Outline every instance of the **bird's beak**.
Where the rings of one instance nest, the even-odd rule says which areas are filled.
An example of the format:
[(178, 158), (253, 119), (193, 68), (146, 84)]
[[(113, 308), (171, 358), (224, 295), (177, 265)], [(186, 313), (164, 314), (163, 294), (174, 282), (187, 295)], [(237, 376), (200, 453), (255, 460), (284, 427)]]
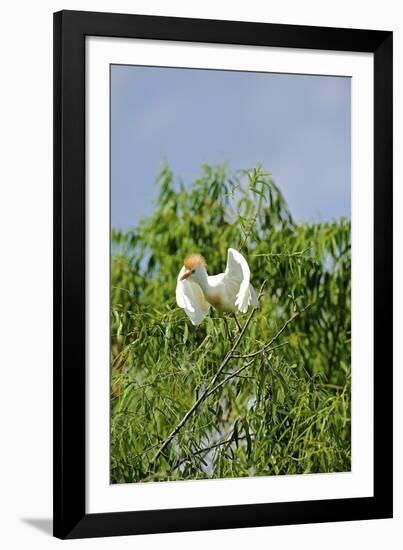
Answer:
[(180, 280), (182, 281), (186, 279), (190, 276), (191, 272), (192, 271), (186, 271), (182, 276)]

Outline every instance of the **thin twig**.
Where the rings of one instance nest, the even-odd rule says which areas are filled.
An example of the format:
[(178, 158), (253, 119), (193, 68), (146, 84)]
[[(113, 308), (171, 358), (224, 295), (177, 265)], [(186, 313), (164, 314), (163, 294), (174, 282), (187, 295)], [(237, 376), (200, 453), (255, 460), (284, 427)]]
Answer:
[(302, 309), (296, 311), (285, 323), (272, 339), (264, 346), (258, 350), (255, 351), (248, 354), (243, 355), (239, 356), (234, 356), (236, 357), (247, 358), (254, 357), (269, 350), (273, 344), (278, 338), (286, 329), (290, 323), (291, 323), (299, 316), (311, 307), (311, 304), (309, 304)]
[(237, 370), (228, 375), (228, 376), (218, 383), (212, 388), (209, 391), (206, 396), (206, 398), (210, 396), (212, 394), (218, 389), (231, 379), (235, 377), (251, 365), (254, 361), (254, 360), (250, 361)]
[[(254, 361), (254, 359), (253, 359), (247, 363), (234, 372), (228, 374), (228, 376), (211, 389), (206, 397), (207, 397), (213, 393), (231, 379), (235, 377), (239, 376), (239, 374), (251, 365)], [(266, 351), (271, 351), (280, 347), (281, 347), (287, 343), (284, 343), (274, 347), (266, 349)], [(235, 358), (244, 358), (251, 357), (250, 353), (249, 355), (245, 355), (233, 356)], [(253, 356), (257, 355), (258, 354), (253, 354)]]
[(232, 314), (237, 326), (239, 332), (243, 331), (242, 330), (242, 327), (237, 318), (234, 312), (233, 314)]
[[(195, 456), (201, 454), (209, 452), (209, 451), (219, 447), (230, 443), (233, 441), (235, 441), (232, 433), (231, 436), (225, 440), (221, 441), (220, 441), (209, 446), (198, 450), (193, 452), (191, 456)], [(173, 470), (177, 469), (179, 467), (184, 463), (190, 460), (190, 456), (180, 460), (173, 468)], [(240, 436), (237, 440), (242, 440), (246, 439), (246, 436)]]
[(243, 359), (251, 357), (259, 354), (265, 352), (272, 351), (281, 347), (283, 347), (289, 344), (288, 340), (287, 342), (282, 342), (282, 343), (272, 347), (268, 348), (265, 346), (255, 352), (249, 354), (245, 354), (233, 355), (233, 358), (241, 358)]
[[(312, 306), (310, 304), (302, 309), (296, 312), (292, 317), (288, 319), (274, 337), (270, 340), (268, 344), (263, 347), (259, 350), (250, 354), (242, 355), (233, 355), (233, 358), (244, 358), (242, 359), (253, 357), (253, 358), (262, 353), (274, 350), (287, 344), (287, 342), (271, 347), (272, 345), (279, 337), (285, 330), (291, 322), (308, 309)], [(225, 378), (208, 391), (206, 398), (212, 394), (231, 379), (237, 376), (254, 362), (254, 359), (251, 360), (237, 370), (230, 374)]]
[(248, 239), (252, 233), (254, 226), (256, 223), (258, 214), (256, 213), (253, 219), (249, 220), (250, 222), (250, 226), (245, 232), (245, 230), (241, 224), (241, 227), (244, 234), (244, 235), (239, 243), (238, 247), (241, 252), (242, 250), (246, 244)]
[[(245, 375), (243, 376), (238, 376), (239, 378), (246, 379), (254, 379), (257, 377), (249, 375)], [(224, 375), (227, 376), (232, 374), (232, 372), (223, 372)]]
[(313, 248), (313, 246), (311, 246), (303, 250), (291, 253), (272, 253), (256, 254), (252, 254), (252, 256), (259, 257), (290, 257), (301, 256), (303, 255)]

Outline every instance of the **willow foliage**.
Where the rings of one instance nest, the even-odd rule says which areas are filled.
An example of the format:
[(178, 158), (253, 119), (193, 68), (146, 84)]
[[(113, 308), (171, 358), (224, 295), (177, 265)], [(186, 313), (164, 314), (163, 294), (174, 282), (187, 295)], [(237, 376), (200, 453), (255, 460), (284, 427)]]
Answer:
[[(295, 223), (282, 195), (269, 174), (259, 168), (230, 174), (224, 166), (213, 167), (205, 165), (198, 179), (189, 187), (177, 181), (167, 165), (158, 177), (159, 193), (153, 213), (130, 231), (112, 231), (111, 296), (111, 473), (113, 483), (345, 471), (351, 470), (350, 422), (350, 340), (351, 272), (350, 221), (346, 219), (324, 223)], [(194, 328), (175, 302), (176, 279), (185, 255), (200, 251), (206, 258), (210, 274), (224, 271), (228, 246), (241, 250), (249, 263), (255, 288), (265, 284), (260, 303), (237, 349), (237, 355), (247, 355), (263, 347), (295, 313), (309, 305), (309, 309), (294, 319), (280, 336), (272, 350), (257, 355), (239, 375), (231, 377), (201, 404), (155, 461), (155, 455), (164, 441), (208, 386), (231, 345), (224, 318), (213, 310), (202, 325)], [(233, 358), (219, 380), (225, 379), (245, 364), (245, 357)], [(227, 322), (235, 338), (237, 328), (229, 316)], [(248, 316), (239, 315), (241, 325)]]

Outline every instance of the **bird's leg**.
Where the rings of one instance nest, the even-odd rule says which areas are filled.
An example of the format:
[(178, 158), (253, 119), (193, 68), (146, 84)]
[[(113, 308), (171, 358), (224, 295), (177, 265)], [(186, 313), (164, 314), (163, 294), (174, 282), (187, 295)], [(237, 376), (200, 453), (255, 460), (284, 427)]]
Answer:
[(234, 312), (233, 314), (232, 314), (238, 328), (239, 332), (243, 331), (242, 330), (242, 327), (239, 322)]
[(232, 334), (228, 325), (227, 320), (224, 314), (223, 317), (223, 318), (227, 334), (228, 337), (231, 342), (232, 342), (233, 336), (232, 338)]

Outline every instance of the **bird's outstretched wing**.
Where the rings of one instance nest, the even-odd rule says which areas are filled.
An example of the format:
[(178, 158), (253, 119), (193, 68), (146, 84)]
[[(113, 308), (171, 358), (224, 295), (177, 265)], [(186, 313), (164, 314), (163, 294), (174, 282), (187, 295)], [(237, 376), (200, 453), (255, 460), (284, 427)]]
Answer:
[(236, 293), (235, 305), (241, 313), (245, 313), (250, 305), (256, 308), (258, 305), (258, 301), (256, 293), (253, 287), (250, 283), (250, 272), (248, 264), (244, 257), (237, 251), (229, 247), (227, 255), (227, 263), (224, 275), (224, 280), (228, 287), (232, 288)]
[(184, 309), (187, 315), (190, 319), (193, 325), (199, 325), (208, 313), (210, 308), (210, 304), (205, 299), (202, 291), (198, 284), (190, 281), (186, 279), (182, 281), (181, 280), (182, 275), (186, 272), (186, 268), (184, 266), (179, 273), (177, 280), (176, 293), (176, 301), (178, 306)]

